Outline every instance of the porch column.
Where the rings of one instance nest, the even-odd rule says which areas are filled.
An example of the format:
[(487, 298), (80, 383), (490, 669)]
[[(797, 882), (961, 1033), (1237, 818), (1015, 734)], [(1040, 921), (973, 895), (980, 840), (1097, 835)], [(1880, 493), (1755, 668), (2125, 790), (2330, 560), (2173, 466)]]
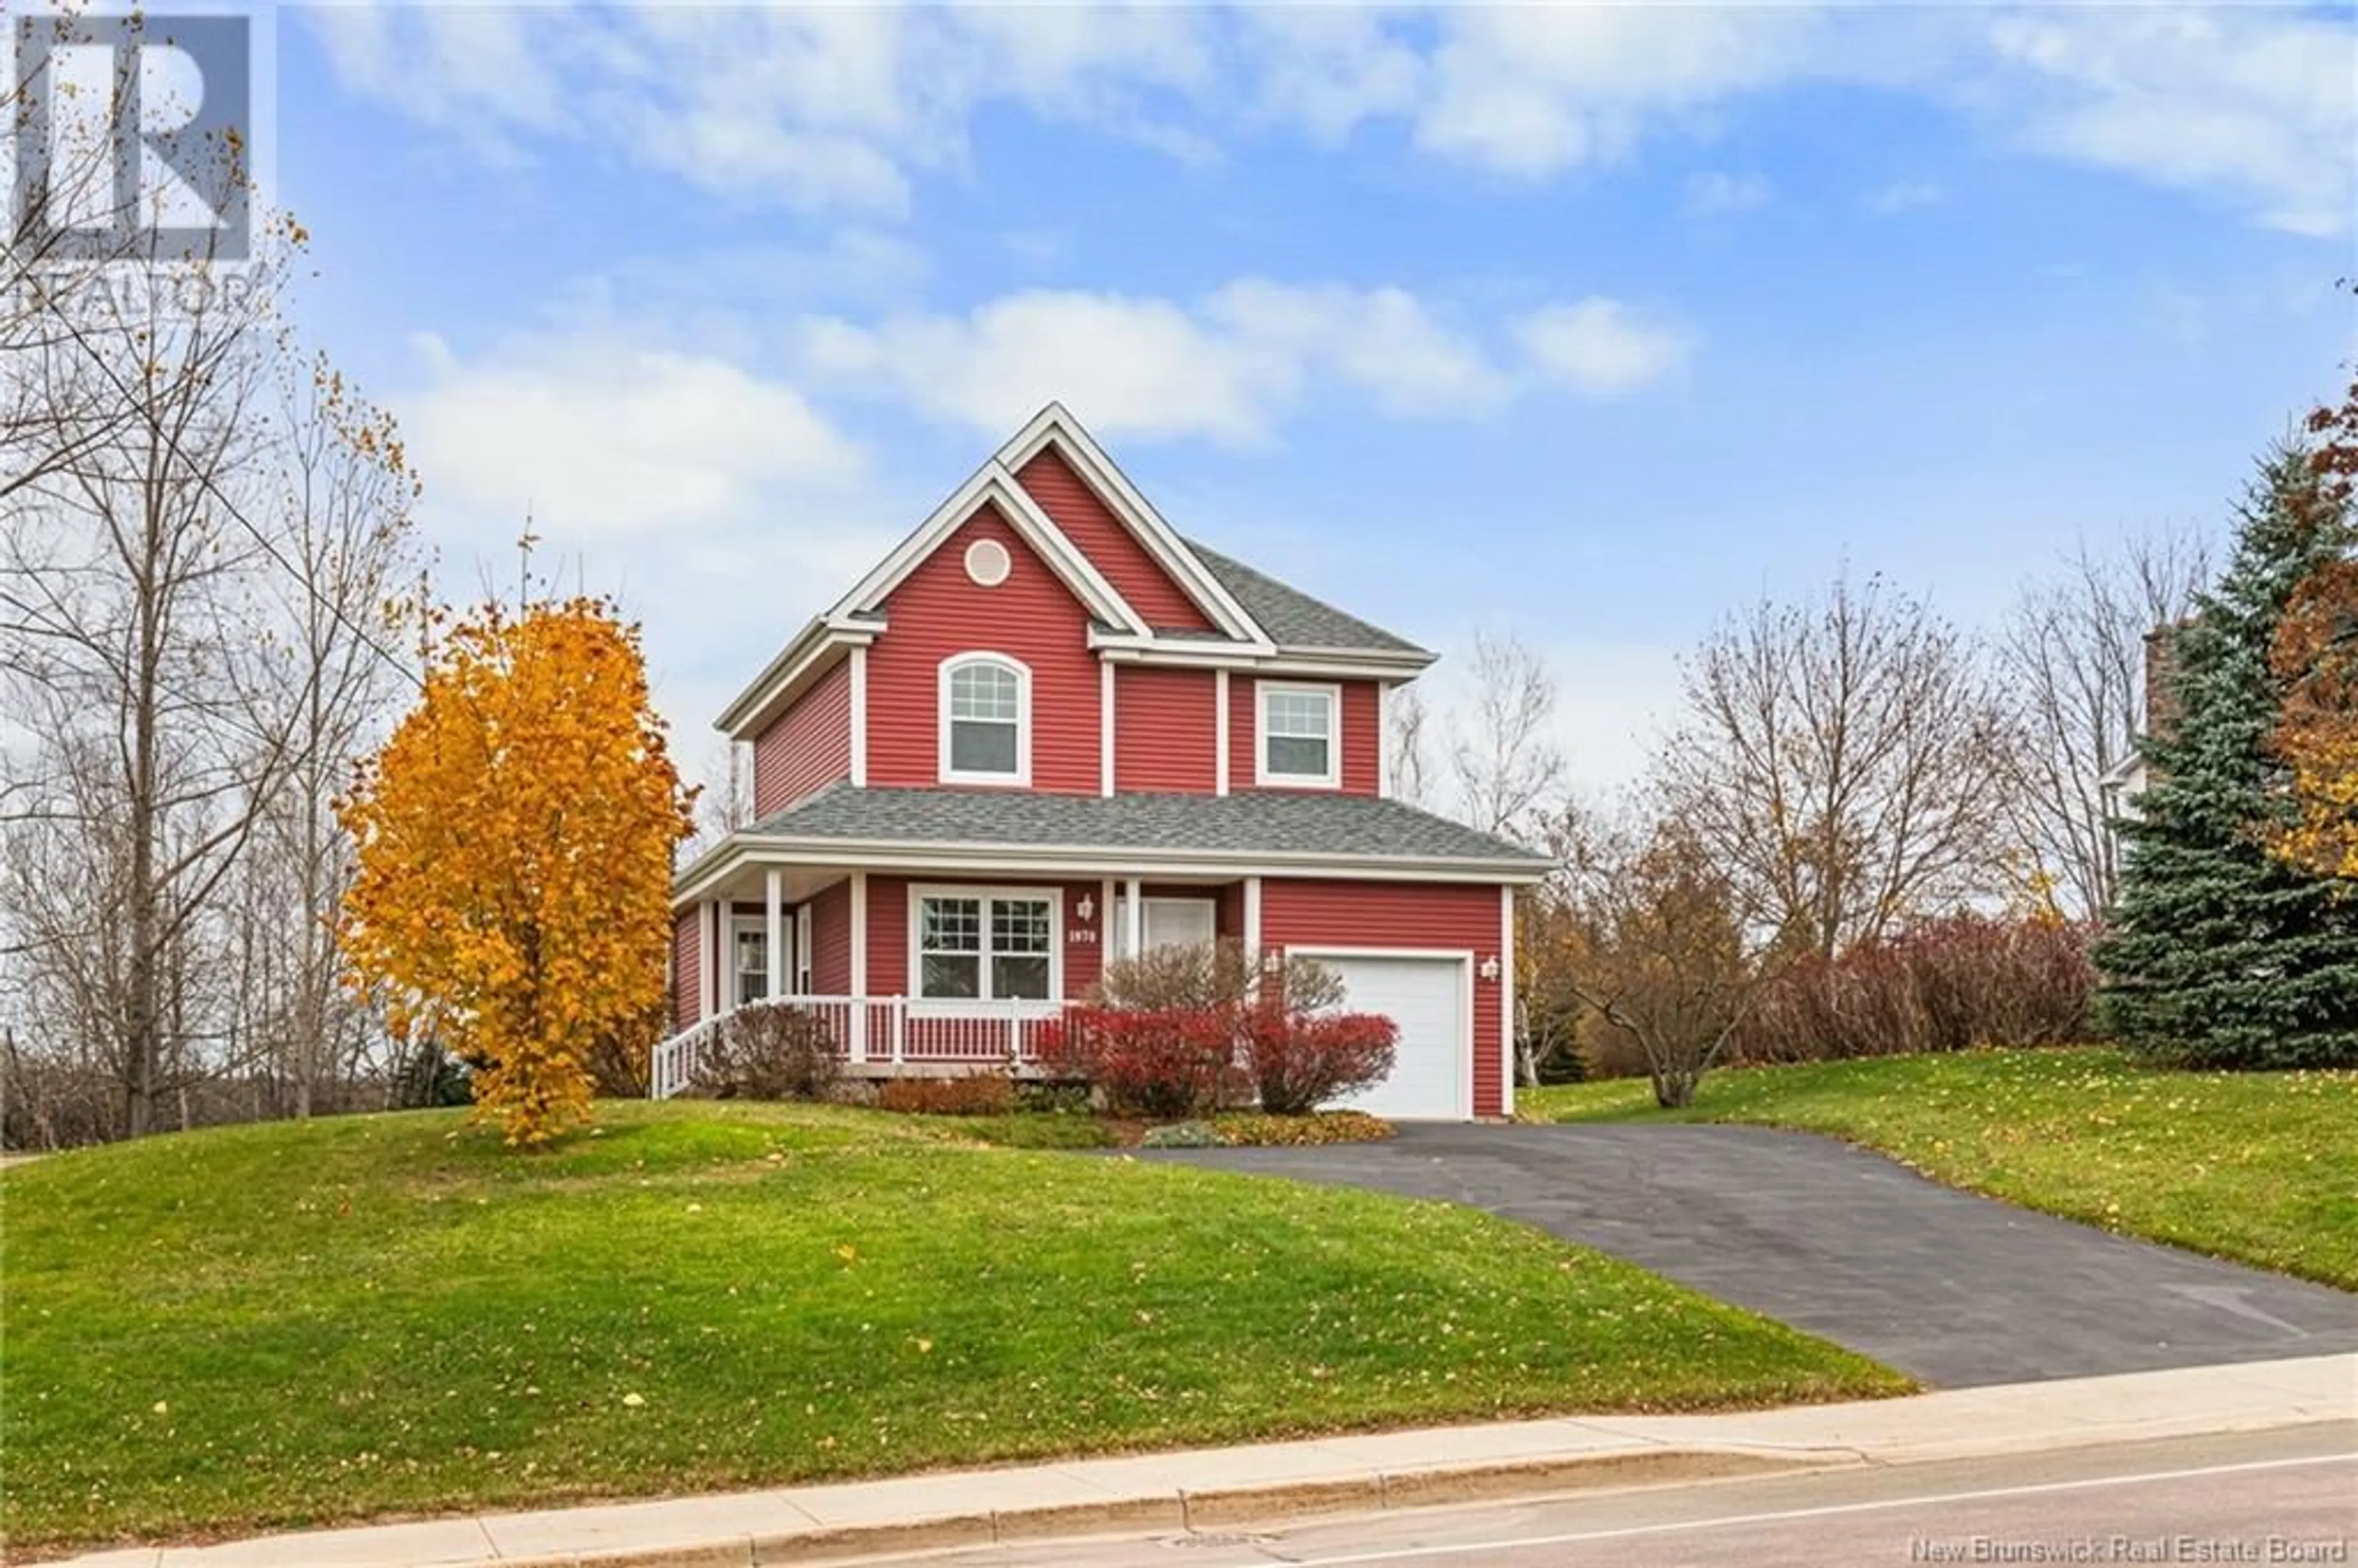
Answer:
[(784, 941), (784, 933), (782, 893), (782, 871), (773, 869), (767, 872), (765, 885), (765, 947), (767, 961), (767, 995), (773, 1000), (784, 995), (786, 966)]
[(1126, 904), (1124, 925), (1125, 957), (1135, 958), (1142, 955), (1142, 883), (1141, 879), (1132, 876), (1125, 884)]
[(719, 925), (726, 906), (718, 900), (707, 900), (698, 906), (699, 985), (699, 1019), (710, 1019), (719, 1012)]
[(849, 977), (848, 989), (851, 998), (849, 1027), (849, 1054), (852, 1062), (865, 1062), (868, 1058), (868, 1008), (866, 1004), (868, 968), (868, 879), (866, 871), (853, 871), (850, 878)]
[(1259, 876), (1248, 876), (1243, 882), (1243, 925), (1242, 941), (1248, 952), (1257, 960), (1261, 943), (1262, 882)]

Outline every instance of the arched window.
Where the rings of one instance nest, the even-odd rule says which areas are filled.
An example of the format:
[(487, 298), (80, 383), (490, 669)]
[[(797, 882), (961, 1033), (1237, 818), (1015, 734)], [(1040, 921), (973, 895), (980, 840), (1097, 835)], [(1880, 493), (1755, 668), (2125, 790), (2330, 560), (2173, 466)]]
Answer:
[(972, 653), (954, 656), (942, 664), (940, 680), (940, 778), (946, 783), (1027, 784), (1030, 779), (1030, 672), (1022, 663), (1001, 654)]

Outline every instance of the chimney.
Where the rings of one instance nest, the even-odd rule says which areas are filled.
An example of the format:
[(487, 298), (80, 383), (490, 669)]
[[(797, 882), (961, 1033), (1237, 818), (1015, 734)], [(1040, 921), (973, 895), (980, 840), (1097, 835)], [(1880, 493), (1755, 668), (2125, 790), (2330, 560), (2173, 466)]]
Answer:
[(2180, 622), (2153, 628), (2144, 637), (2144, 732), (2148, 736), (2164, 737), (2173, 729), (2180, 710), (2178, 689), (2177, 634), (2194, 622), (2192, 616)]

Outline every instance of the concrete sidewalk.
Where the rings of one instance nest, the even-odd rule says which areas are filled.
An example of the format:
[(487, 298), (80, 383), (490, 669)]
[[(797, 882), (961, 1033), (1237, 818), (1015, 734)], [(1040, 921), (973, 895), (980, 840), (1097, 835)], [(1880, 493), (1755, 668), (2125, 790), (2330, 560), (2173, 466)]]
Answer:
[(503, 1514), (265, 1538), (209, 1547), (124, 1550), (71, 1560), (81, 1568), (734, 1568), (1077, 1535), (1146, 1534), (1585, 1488), (1654, 1484), (1796, 1467), (1885, 1465), (2358, 1419), (2358, 1354), (1937, 1392), (1905, 1399), (1719, 1415), (1573, 1418), (1434, 1429), (526, 1513)]

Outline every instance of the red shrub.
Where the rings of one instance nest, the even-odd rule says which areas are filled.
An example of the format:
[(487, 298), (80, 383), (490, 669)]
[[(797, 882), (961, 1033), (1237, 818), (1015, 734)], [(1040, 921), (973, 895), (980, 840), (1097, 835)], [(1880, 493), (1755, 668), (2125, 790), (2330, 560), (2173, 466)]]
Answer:
[(1261, 1110), (1278, 1116), (1306, 1115), (1322, 1103), (1374, 1086), (1391, 1072), (1399, 1031), (1391, 1019), (1367, 1013), (1303, 1013), (1273, 1007), (1260, 1007), (1247, 1016), (1244, 1032), (1247, 1069), (1258, 1091)]
[(1237, 1013), (1228, 1007), (1172, 1007), (1149, 1010), (1076, 1005), (1042, 1027), (1036, 1038), (1041, 1065), (1054, 1074), (1084, 1079), (1105, 1092), (1111, 1108), (1155, 1119), (1179, 1119), (1208, 1114), (1234, 1096), (1237, 1087)]
[(2006, 920), (1966, 914), (1920, 922), (1895, 936), (1858, 944), (1833, 960), (1809, 959), (1792, 968), (1766, 988), (1731, 1044), (1730, 1060), (1758, 1064), (1962, 1050), (1976, 1046), (2032, 1046), (2076, 1043), (2092, 1037), (2090, 1005), (2095, 980), (2086, 925), (2036, 920)]

